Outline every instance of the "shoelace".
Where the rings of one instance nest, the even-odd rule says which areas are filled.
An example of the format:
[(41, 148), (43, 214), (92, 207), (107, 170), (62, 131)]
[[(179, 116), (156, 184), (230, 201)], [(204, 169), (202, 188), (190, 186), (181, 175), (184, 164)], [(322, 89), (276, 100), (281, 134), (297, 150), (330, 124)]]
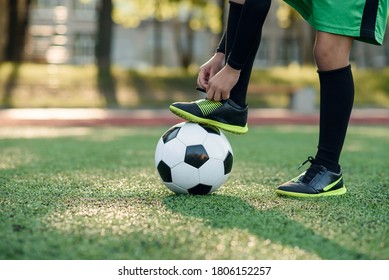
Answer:
[(303, 162), (298, 168), (299, 169), (304, 166), (307, 162), (311, 162), (309, 163), (313, 164), (315, 159), (311, 156), (309, 156), (308, 159)]
[(315, 159), (311, 156), (309, 156), (308, 159), (301, 164), (298, 169), (299, 169), (307, 163), (310, 162), (311, 164), (311, 165), (307, 170), (302, 180), (303, 183), (309, 183), (317, 174), (322, 172), (323, 170), (322, 166), (315, 164), (314, 163)]

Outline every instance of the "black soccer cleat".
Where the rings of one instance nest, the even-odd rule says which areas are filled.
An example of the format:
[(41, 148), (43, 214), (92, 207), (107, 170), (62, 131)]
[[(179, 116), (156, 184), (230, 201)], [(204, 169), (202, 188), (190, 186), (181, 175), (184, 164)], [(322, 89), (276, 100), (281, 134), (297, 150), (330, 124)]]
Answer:
[(336, 173), (329, 170), (325, 167), (321, 165), (315, 164), (313, 157), (309, 157), (300, 167), (309, 161), (311, 165), (306, 171), (295, 178), (281, 185), (276, 189), (276, 193), (282, 195), (296, 197), (318, 197), (327, 196), (342, 195), (348, 192), (343, 183), (343, 179), (342, 172)]
[(219, 101), (215, 101), (203, 99), (191, 102), (176, 102), (169, 106), (171, 112), (182, 118), (191, 122), (199, 123), (214, 126), (226, 131), (238, 134), (243, 134), (248, 131), (247, 120), (248, 112), (248, 108), (246, 105), (243, 109), (230, 99)]

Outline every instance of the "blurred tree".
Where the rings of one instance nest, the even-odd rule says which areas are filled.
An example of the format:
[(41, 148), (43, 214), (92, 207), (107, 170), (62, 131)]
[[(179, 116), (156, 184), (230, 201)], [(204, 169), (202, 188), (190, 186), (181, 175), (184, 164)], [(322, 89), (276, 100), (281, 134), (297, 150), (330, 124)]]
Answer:
[[(3, 3), (8, 12), (5, 16), (8, 23), (4, 23), (8, 26), (6, 35), (5, 60), (16, 62), (22, 62), (24, 55), (24, 50), (26, 39), (27, 32), (29, 21), (29, 11), (31, 0), (8, 0), (8, 5)], [(6, 2), (5, 0), (1, 2)]]
[(8, 14), (9, 16), (8, 9), (8, 1), (0, 1), (0, 62), (4, 60), (5, 58), (5, 51), (7, 43), (8, 37), (7, 33), (8, 29)]
[(163, 54), (162, 47), (162, 22), (163, 14), (162, 16), (163, 10), (162, 1), (160, 0), (155, 0), (154, 3), (155, 15), (153, 19), (154, 35), (154, 66), (161, 66), (163, 62), (162, 59)]
[(113, 17), (115, 22), (129, 28), (135, 28), (143, 21), (152, 19), (154, 27), (154, 64), (157, 66), (162, 64), (162, 31), (161, 22), (171, 20), (174, 32), (174, 42), (176, 47), (178, 58), (183, 68), (187, 69), (192, 62), (193, 54), (194, 31), (207, 28), (216, 34), (220, 34), (222, 27), (221, 17), (222, 11), (220, 8), (222, 1), (224, 9), (224, 1), (220, 0), (215, 1), (197, 0), (152, 0), (148, 1), (138, 0), (114, 0), (115, 6)]
[(98, 85), (100, 92), (105, 98), (107, 107), (118, 107), (118, 102), (116, 96), (116, 90), (115, 81), (112, 74), (111, 69), (111, 56), (112, 34), (113, 23), (112, 18), (113, 5), (112, 0), (100, 0), (97, 5), (97, 10), (98, 18), (97, 22), (96, 43), (96, 61), (98, 69)]
[(14, 62), (12, 69), (4, 84), (4, 94), (1, 101), (4, 107), (12, 107), (12, 93), (19, 75), (20, 66), (24, 56), (24, 50), (26, 39), (29, 22), (29, 11), (31, 0), (2, 0), (0, 6), (0, 61), (9, 61)]
[(193, 47), (195, 36), (195, 31), (208, 28), (214, 33), (221, 37), (223, 29), (224, 15), (224, 0), (213, 1), (193, 0), (186, 1), (178, 0), (169, 0), (174, 3), (179, 4), (179, 13), (173, 20), (175, 46), (176, 46), (178, 58), (182, 67), (187, 70), (192, 62), (193, 60)]

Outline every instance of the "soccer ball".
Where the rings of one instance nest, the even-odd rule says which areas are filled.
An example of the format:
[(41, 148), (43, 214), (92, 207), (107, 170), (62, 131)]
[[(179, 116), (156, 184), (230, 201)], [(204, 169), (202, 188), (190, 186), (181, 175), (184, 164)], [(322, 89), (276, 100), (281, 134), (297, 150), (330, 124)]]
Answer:
[(155, 153), (155, 165), (159, 175), (165, 185), (172, 191), (178, 194), (186, 194), (203, 195), (211, 193), (217, 190), (228, 178), (233, 166), (233, 153), (232, 148), (227, 138), (218, 128), (211, 126), (188, 122), (182, 122), (171, 127), (162, 135), (158, 142)]

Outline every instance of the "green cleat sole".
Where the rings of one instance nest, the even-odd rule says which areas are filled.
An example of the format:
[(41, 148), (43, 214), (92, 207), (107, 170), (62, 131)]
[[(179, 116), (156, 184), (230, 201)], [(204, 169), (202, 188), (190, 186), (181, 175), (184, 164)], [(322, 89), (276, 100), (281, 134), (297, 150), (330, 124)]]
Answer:
[(244, 134), (248, 132), (248, 128), (247, 123), (244, 127), (231, 125), (222, 123), (217, 121), (199, 117), (182, 110), (171, 105), (170, 105), (169, 109), (175, 114), (178, 116), (191, 122), (205, 124), (213, 126), (232, 133), (239, 134)]
[(276, 193), (283, 196), (297, 197), (306, 198), (320, 197), (329, 196), (334, 196), (346, 194), (347, 190), (344, 185), (343, 187), (340, 188), (335, 190), (323, 192), (316, 194), (308, 194), (304, 193), (290, 192), (282, 190), (276, 190)]

